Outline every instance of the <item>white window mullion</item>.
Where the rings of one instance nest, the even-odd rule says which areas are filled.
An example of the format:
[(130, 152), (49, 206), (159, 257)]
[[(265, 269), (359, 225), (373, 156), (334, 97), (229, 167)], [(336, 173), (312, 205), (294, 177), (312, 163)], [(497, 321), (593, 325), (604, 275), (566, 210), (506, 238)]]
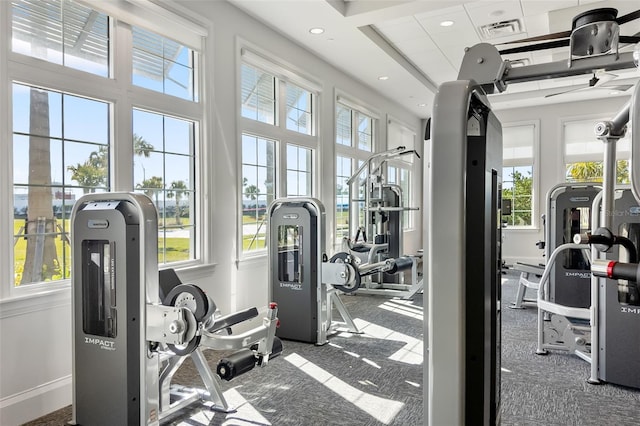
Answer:
[[(11, 115), (9, 111), (12, 104), (8, 81), (8, 56), (4, 50), (0, 56), (0, 138), (5, 141), (11, 141)], [(12, 179), (13, 168), (12, 155), (12, 144), (8, 143), (9, 148), (2, 156), (0, 162), (0, 200), (5, 206), (12, 205)], [(14, 287), (4, 283), (14, 283), (10, 273), (14, 270), (11, 264), (13, 260), (13, 244), (0, 244), (0, 271), (4, 271), (0, 276), (0, 300), (10, 296), (10, 289)], [(11, 32), (10, 7), (10, 2), (0, 1), (0, 46), (4, 49), (9, 46), (8, 40)], [(0, 220), (0, 241), (13, 242), (13, 214), (6, 220)]]
[[(111, 180), (112, 188), (116, 191), (133, 191), (133, 164), (134, 160), (132, 134), (132, 102), (126, 94), (131, 82), (131, 70), (132, 64), (131, 51), (132, 45), (131, 26), (121, 22), (116, 22), (112, 25), (114, 44), (115, 48), (111, 52), (113, 79), (119, 87), (116, 93), (117, 98), (112, 107), (113, 111), (112, 132), (112, 155), (113, 164)], [(126, 141), (126, 143), (115, 143), (115, 141)]]

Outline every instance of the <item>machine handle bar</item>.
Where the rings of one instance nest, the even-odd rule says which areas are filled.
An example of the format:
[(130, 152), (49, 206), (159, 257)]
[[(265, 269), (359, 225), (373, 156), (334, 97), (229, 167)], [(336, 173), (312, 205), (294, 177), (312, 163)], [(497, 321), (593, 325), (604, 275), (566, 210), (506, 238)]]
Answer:
[(597, 259), (592, 261), (591, 271), (595, 276), (613, 279), (620, 279), (635, 282), (640, 282), (640, 264), (634, 263), (625, 263), (609, 260)]

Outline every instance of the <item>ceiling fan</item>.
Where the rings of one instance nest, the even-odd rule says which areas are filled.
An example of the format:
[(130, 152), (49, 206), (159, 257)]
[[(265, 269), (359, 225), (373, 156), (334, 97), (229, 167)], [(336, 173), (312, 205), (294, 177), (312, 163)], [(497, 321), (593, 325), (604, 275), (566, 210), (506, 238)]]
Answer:
[(610, 91), (623, 92), (634, 86), (631, 84), (608, 84), (618, 76), (609, 72), (599, 71), (593, 74), (592, 78), (590, 78), (587, 85), (582, 86), (545, 95), (546, 98), (564, 94), (597, 89), (606, 89)]

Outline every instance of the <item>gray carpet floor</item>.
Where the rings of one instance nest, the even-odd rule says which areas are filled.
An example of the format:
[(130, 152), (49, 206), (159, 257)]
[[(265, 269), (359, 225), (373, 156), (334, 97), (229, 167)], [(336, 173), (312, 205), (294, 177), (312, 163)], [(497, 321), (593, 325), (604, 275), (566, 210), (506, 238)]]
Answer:
[[(169, 425), (387, 425), (406, 426), (423, 424), (423, 354), (422, 295), (417, 295), (413, 301), (403, 301), (373, 296), (342, 296), (346, 306), (364, 333), (360, 335), (340, 334), (332, 337), (329, 344), (320, 347), (297, 342), (285, 341), (283, 354), (264, 368), (257, 368), (222, 385), (227, 399), (238, 411), (231, 414), (216, 413), (196, 407), (187, 415), (169, 421)], [(636, 425), (640, 419), (640, 391), (608, 384), (596, 386), (586, 383), (590, 365), (575, 356), (560, 352), (538, 357), (535, 353), (536, 329), (536, 309), (516, 310), (504, 308), (502, 334), (502, 425)], [(71, 418), (71, 407), (66, 407), (27, 424), (28, 426), (65, 425)], [(175, 382), (189, 386), (201, 386), (191, 360), (187, 360), (176, 375)], [(518, 277), (509, 271), (503, 286), (503, 307), (513, 301)], [(221, 354), (213, 351), (205, 351), (213, 370)]]

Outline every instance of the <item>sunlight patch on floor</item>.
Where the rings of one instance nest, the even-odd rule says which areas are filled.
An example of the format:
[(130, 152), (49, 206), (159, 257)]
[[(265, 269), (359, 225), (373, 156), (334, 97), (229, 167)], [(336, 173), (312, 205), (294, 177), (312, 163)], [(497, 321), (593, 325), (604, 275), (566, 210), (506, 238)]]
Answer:
[(375, 396), (362, 391), (348, 384), (334, 375), (302, 357), (296, 353), (292, 353), (284, 358), (284, 359), (340, 396), (353, 404), (363, 411), (384, 424), (390, 424), (404, 406), (404, 403)]

